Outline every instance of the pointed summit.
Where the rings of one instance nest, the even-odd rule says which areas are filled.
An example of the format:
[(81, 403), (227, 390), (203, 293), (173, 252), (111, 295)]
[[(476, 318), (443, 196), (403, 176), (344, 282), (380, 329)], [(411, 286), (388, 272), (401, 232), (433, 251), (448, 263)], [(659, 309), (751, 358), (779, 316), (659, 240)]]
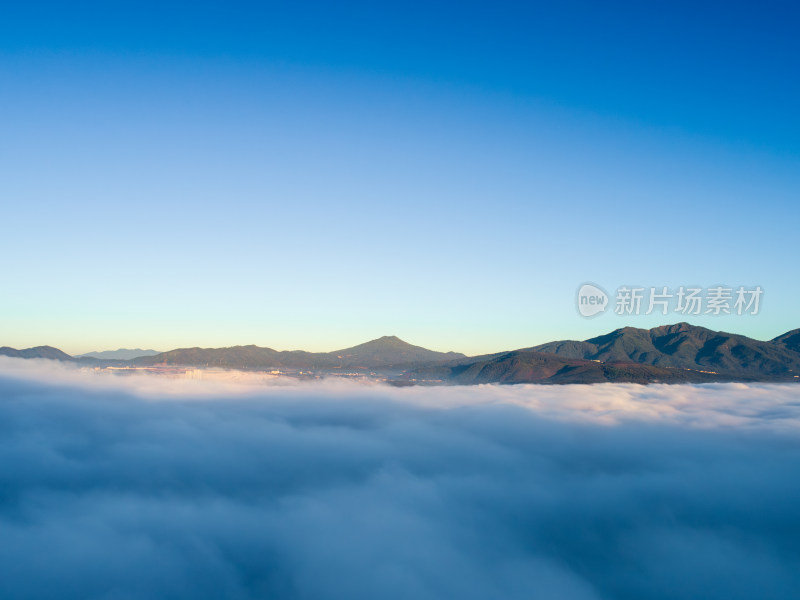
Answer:
[(332, 353), (340, 357), (363, 362), (364, 366), (369, 366), (375, 364), (408, 364), (426, 361), (446, 360), (460, 358), (465, 355), (452, 352), (438, 352), (410, 344), (396, 336), (392, 335), (378, 338), (356, 346), (337, 351)]

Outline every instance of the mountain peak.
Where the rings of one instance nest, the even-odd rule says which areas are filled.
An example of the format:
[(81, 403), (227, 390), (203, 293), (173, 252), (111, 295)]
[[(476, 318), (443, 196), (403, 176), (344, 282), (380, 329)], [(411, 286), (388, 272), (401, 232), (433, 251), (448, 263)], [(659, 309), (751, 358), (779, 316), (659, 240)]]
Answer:
[(688, 334), (704, 334), (713, 333), (707, 328), (690, 324), (686, 322), (679, 322), (679, 323), (655, 327), (650, 329), (649, 332), (654, 337), (666, 335), (672, 335), (681, 333)]
[(337, 351), (332, 354), (357, 360), (363, 360), (365, 365), (380, 362), (394, 364), (414, 363), (422, 361), (441, 360), (464, 356), (460, 354), (436, 352), (422, 347), (413, 345), (394, 335), (380, 337), (353, 347)]
[(372, 352), (379, 351), (383, 349), (408, 349), (419, 348), (404, 341), (396, 336), (392, 335), (390, 336), (383, 336), (352, 347), (337, 351), (334, 353), (349, 355), (357, 354), (363, 352)]
[(394, 335), (389, 335), (385, 336), (382, 336), (371, 341), (377, 341), (396, 342), (407, 343), (398, 337)]
[(398, 345), (413, 346), (395, 335), (389, 335), (378, 338), (365, 343), (370, 344), (387, 344)]

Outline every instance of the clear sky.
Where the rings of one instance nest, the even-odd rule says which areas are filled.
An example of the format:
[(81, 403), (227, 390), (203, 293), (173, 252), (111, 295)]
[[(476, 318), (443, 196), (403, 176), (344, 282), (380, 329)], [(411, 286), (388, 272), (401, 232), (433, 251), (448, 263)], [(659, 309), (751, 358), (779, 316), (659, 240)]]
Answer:
[[(127, 347), (223, 346), (252, 343), (282, 349), (333, 350), (390, 333), (434, 349), (478, 353), (523, 347), (554, 339), (585, 338), (625, 325), (645, 327), (682, 320), (766, 339), (799, 326), (796, 233), (800, 209), (800, 11), (793, 2), (314, 3), (4, 2), (0, 22), (0, 268), (0, 344), (16, 347), (51, 344), (71, 353)], [(613, 291), (619, 286), (760, 285), (765, 290), (760, 315), (715, 317), (578, 316), (574, 293), (587, 280)]]

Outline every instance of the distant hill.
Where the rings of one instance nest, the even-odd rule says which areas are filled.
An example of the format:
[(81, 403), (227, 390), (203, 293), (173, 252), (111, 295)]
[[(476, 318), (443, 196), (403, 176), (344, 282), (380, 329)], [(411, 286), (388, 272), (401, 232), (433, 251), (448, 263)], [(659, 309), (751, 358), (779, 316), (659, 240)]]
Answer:
[(5, 356), (28, 359), (35, 358), (40, 358), (65, 361), (70, 361), (74, 359), (71, 356), (56, 348), (49, 346), (40, 346), (21, 350), (8, 347), (0, 347), (0, 355)]
[(252, 345), (221, 348), (185, 348), (177, 349), (150, 356), (136, 358), (131, 361), (134, 365), (145, 366), (160, 365), (214, 367), (249, 369), (271, 369), (286, 368), (289, 364), (294, 368), (321, 368), (323, 364), (314, 353), (300, 351), (292, 352), (280, 352), (270, 348), (266, 348)]
[(151, 356), (161, 353), (155, 350), (133, 349), (120, 349), (116, 350), (95, 351), (75, 356), (78, 358), (89, 358), (104, 359), (129, 360), (144, 356)]
[(437, 352), (418, 346), (412, 345), (394, 336), (386, 336), (349, 348), (329, 353), (345, 363), (367, 367), (372, 367), (390, 365), (409, 365), (430, 362), (438, 362), (466, 357), (465, 355), (454, 352)]
[(297, 369), (320, 370), (343, 369), (394, 369), (409, 368), (433, 362), (440, 362), (464, 357), (463, 353), (437, 352), (409, 344), (394, 336), (386, 336), (354, 347), (327, 353), (315, 353), (303, 351), (281, 351), (253, 345), (224, 348), (190, 348), (178, 349), (151, 356), (135, 358), (132, 362), (137, 365), (167, 365), (219, 367), (249, 369)]

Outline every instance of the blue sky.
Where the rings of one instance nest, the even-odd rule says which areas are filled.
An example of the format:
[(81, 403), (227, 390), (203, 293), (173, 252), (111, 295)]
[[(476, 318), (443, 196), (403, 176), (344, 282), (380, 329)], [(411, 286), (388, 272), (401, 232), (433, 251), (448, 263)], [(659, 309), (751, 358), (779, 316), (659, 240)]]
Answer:
[(521, 347), (558, 338), (585, 338), (625, 325), (646, 327), (685, 319), (678, 315), (581, 318), (575, 310), (575, 290), (589, 280), (612, 291), (619, 286), (761, 285), (765, 291), (760, 315), (686, 319), (699, 324), (767, 339), (798, 326), (794, 242), (800, 208), (799, 13), (790, 3), (562, 3), (522, 7), (507, 3), (290, 3), (30, 3), (4, 6), (0, 30), (0, 192), (2, 200), (0, 343), (16, 347), (51, 344), (73, 353), (116, 347), (218, 346), (253, 343), (284, 349), (331, 350), (390, 333), (431, 348), (476, 353)]

